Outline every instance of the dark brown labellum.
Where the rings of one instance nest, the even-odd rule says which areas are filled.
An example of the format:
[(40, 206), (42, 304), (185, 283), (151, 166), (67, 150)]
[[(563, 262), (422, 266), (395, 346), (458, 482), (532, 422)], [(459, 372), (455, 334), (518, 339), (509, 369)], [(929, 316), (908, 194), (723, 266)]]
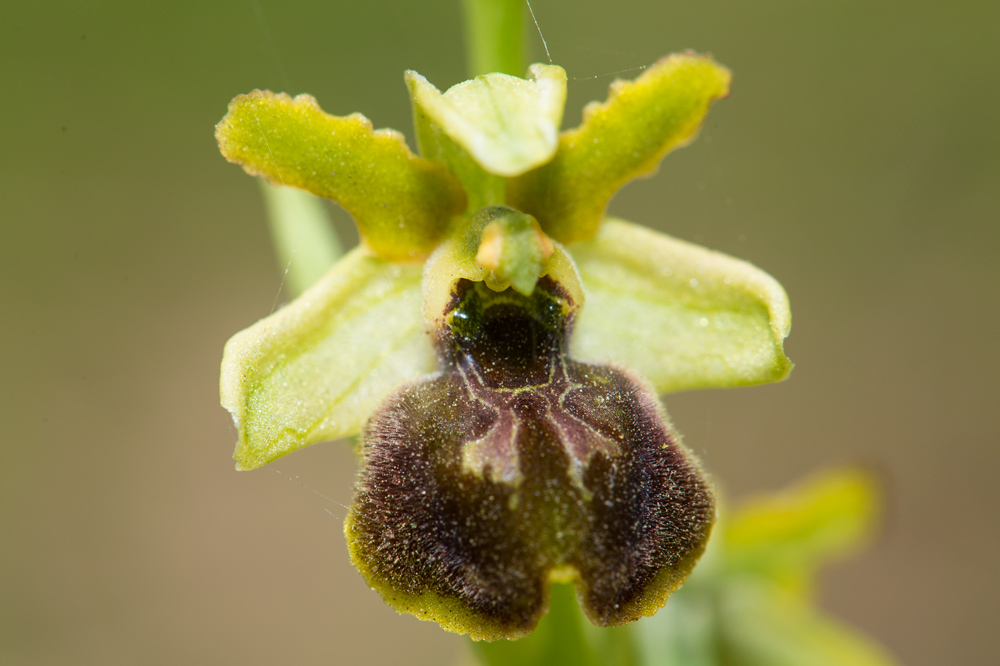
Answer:
[(353, 560), (368, 581), (392, 606), (478, 639), (518, 638), (530, 632), (547, 609), (551, 580), (574, 580), (584, 612), (598, 625), (619, 625), (653, 613), (686, 578), (706, 545), (715, 513), (712, 491), (698, 463), (670, 430), (657, 399), (643, 383), (621, 369), (575, 362), (565, 353), (575, 305), (557, 284), (543, 277), (530, 298), (509, 290), (496, 294), (480, 283), (460, 282), (438, 342), (443, 372), (399, 391), (371, 418), (364, 436), (363, 467), (346, 527)]

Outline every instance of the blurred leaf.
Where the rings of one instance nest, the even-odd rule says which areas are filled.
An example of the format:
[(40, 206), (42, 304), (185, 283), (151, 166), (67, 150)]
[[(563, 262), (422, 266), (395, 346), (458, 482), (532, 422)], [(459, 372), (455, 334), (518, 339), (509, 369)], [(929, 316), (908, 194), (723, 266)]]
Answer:
[(624, 221), (607, 218), (595, 238), (571, 246), (589, 304), (579, 315), (571, 342), (573, 356), (585, 361), (618, 363), (648, 379), (660, 393), (695, 388), (744, 385), (782, 380), (793, 367), (783, 352), (782, 342), (790, 330), (790, 314), (786, 293), (773, 278), (750, 264)]
[(638, 659), (631, 663), (640, 666), (720, 666), (717, 641), (717, 618), (712, 596), (701, 593), (706, 588), (697, 586), (690, 578), (688, 583), (675, 593), (657, 614), (636, 623), (634, 630), (638, 647)]
[(781, 493), (770, 494), (749, 503), (736, 512), (724, 527), (728, 566), (734, 571), (755, 573), (794, 583), (796, 578), (810, 576), (821, 563), (855, 550), (871, 530), (876, 516), (878, 503), (876, 485), (872, 477), (862, 469), (851, 468), (825, 473)]
[(233, 98), (227, 114), (215, 129), (221, 153), (230, 161), (241, 164), (249, 174), (265, 176), (272, 184), (294, 186), (338, 202), (353, 215), (363, 241), (382, 257), (392, 260), (420, 259), (428, 254), (442, 237), (452, 217), (465, 210), (465, 196), (457, 180), (441, 166), (412, 155), (401, 134), (392, 130), (373, 131), (370, 121), (358, 113), (342, 118), (324, 113), (310, 95), (289, 96), (260, 90)]
[(597, 231), (609, 200), (630, 179), (653, 172), (666, 153), (693, 140), (712, 102), (729, 94), (730, 72), (708, 57), (687, 53), (668, 56), (655, 64), (634, 81), (613, 83), (607, 102), (586, 106), (582, 125), (562, 133), (555, 157), (543, 166), (511, 180), (508, 185), (507, 200), (510, 205), (537, 218), (545, 231), (556, 240), (567, 243), (591, 238)]
[(855, 632), (823, 616), (801, 599), (781, 592), (772, 586), (730, 581), (719, 609), (719, 640), (724, 663), (728, 666), (892, 666), (895, 662), (882, 650)]
[(239, 469), (253, 469), (308, 444), (355, 434), (378, 405), (399, 386), (434, 371), (436, 359), (420, 313), (422, 266), (415, 264), (393, 264), (370, 254), (365, 248), (356, 248), (335, 265), (321, 280), (286, 307), (232, 337), (224, 349), (221, 380), (222, 403), (232, 414), (240, 435), (235, 454)]
[(272, 186), (265, 180), (260, 180), (261, 188), (268, 210), (268, 219), (278, 260), (286, 272), (286, 281), (293, 296), (297, 296), (314, 283), (333, 265), (343, 252), (340, 242), (332, 227), (322, 199), (297, 188)]

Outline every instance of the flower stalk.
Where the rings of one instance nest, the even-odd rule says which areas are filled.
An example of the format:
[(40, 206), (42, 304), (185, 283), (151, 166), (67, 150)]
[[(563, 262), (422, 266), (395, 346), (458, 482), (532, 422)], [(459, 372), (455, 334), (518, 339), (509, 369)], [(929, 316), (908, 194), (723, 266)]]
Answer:
[(463, 0), (463, 8), (468, 72), (470, 77), (496, 72), (519, 76), (524, 73), (523, 54), (523, 16), (524, 0)]

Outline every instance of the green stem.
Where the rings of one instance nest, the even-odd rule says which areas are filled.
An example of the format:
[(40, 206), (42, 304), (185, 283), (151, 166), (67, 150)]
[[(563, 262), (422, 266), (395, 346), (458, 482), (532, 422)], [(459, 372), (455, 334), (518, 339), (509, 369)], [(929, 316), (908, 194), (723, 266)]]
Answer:
[(576, 598), (573, 586), (566, 584), (554, 584), (551, 590), (550, 609), (540, 622), (536, 630), (529, 636), (519, 640), (475, 643), (474, 649), (483, 666), (604, 666), (588, 641), (583, 625), (584, 620)]
[(464, 17), (467, 52), (467, 66), (471, 77), (498, 71), (520, 77), (524, 74), (523, 53), (523, 22), (524, 0), (463, 0)]
[(541, 620), (533, 634), (519, 640), (473, 643), (473, 651), (481, 666), (689, 666), (685, 661), (672, 662), (657, 658), (643, 660), (637, 650), (638, 646), (632, 631), (632, 625), (609, 628), (595, 627), (584, 615), (578, 603), (573, 584), (552, 584), (549, 611)]

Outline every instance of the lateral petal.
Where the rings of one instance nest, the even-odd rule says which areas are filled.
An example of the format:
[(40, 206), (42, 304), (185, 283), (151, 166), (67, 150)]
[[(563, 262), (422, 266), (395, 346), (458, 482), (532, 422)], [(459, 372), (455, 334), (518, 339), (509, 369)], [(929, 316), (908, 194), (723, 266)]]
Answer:
[(463, 187), (444, 167), (413, 155), (400, 133), (385, 129), (374, 131), (370, 121), (359, 113), (337, 118), (322, 111), (313, 97), (304, 94), (295, 97), (258, 90), (233, 98), (226, 116), (216, 127), (216, 137), (223, 155), (252, 175), (261, 175), (276, 185), (292, 185), (338, 202), (353, 215), (364, 243), (381, 256), (391, 260), (411, 260), (425, 257), (442, 237), (452, 217), (464, 211), (466, 203)]
[(507, 204), (536, 217), (545, 232), (560, 242), (568, 243), (592, 237), (596, 232), (611, 196), (630, 180), (654, 172), (661, 158), (668, 152), (693, 140), (712, 102), (728, 95), (730, 72), (707, 56), (685, 53), (668, 56), (655, 64), (634, 81), (615, 81), (606, 102), (592, 104), (585, 108), (583, 122), (579, 127), (563, 132), (554, 158), (543, 166), (508, 182)]

